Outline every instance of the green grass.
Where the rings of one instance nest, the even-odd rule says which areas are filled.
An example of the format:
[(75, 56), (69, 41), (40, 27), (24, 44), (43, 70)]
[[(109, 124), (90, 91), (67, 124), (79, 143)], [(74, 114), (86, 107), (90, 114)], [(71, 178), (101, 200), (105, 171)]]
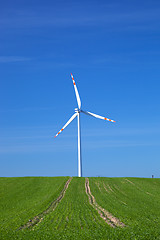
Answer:
[(31, 219), (35, 216), (40, 213), (47, 208), (52, 201), (57, 198), (60, 192), (63, 188), (66, 181), (67, 181), (68, 177), (51, 178), (45, 177), (46, 178), (40, 177), (26, 177), (22, 178), (0, 178), (0, 239), (4, 238), (8, 239), (10, 232), (13, 232), (17, 230), (17, 228), (24, 224), (30, 219)]
[(105, 223), (98, 213), (89, 203), (88, 197), (85, 192), (85, 178), (73, 178), (61, 202), (57, 205), (56, 209), (45, 216), (42, 222), (30, 229), (17, 230), (19, 227), (38, 214), (44, 211), (50, 204), (54, 200), (58, 197), (68, 178), (63, 177), (61, 178), (0, 178), (0, 239), (70, 239), (117, 239), (143, 239), (145, 240), (160, 239), (160, 179), (124, 178), (89, 178), (91, 191), (95, 198), (98, 204), (110, 212), (116, 217), (120, 219), (126, 226), (125, 228), (112, 228)]
[(135, 239), (160, 239), (160, 179), (130, 178), (90, 178), (90, 185), (92, 193), (95, 196), (97, 203), (117, 217), (128, 226), (123, 230), (128, 236), (128, 238), (135, 237)]

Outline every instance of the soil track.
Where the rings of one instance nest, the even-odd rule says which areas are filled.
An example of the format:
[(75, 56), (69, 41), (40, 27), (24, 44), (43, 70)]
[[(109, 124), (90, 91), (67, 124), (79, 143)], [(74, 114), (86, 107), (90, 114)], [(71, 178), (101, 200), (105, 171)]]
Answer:
[(35, 218), (29, 220), (26, 224), (20, 227), (19, 230), (25, 229), (26, 228), (30, 228), (39, 223), (44, 219), (45, 215), (49, 214), (52, 210), (53, 212), (57, 206), (63, 198), (68, 187), (72, 179), (72, 176), (65, 184), (65, 185), (58, 198), (52, 202), (48, 208), (38, 215), (34, 217)]
[(85, 180), (85, 187), (87, 195), (88, 195), (89, 201), (93, 208), (97, 210), (100, 216), (106, 223), (112, 227), (125, 227), (125, 224), (121, 222), (120, 221), (119, 219), (115, 217), (110, 213), (103, 208), (99, 205), (98, 204), (95, 199), (96, 198), (92, 195), (89, 185), (89, 180), (87, 177)]

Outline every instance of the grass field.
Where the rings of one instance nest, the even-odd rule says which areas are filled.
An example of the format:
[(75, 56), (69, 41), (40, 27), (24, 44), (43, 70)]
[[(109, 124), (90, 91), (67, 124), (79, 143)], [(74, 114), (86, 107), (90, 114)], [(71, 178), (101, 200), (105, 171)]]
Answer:
[[(105, 222), (103, 217), (93, 205), (86, 193), (85, 182), (86, 178), (73, 178), (69, 184), (58, 204), (50, 211), (46, 211), (51, 205), (60, 195), (69, 177), (56, 177), (52, 178), (32, 177), (26, 178), (0, 178), (0, 239), (89, 239), (153, 239), (160, 239), (160, 179), (126, 178), (89, 178), (89, 184), (91, 192), (95, 200), (95, 206), (99, 206), (107, 211), (123, 223), (126, 227), (112, 227)], [(41, 219), (36, 225), (20, 229), (21, 226), (25, 226), (25, 224), (39, 214), (43, 215)]]
[(46, 178), (40, 177), (28, 177), (24, 178), (0, 178), (0, 239), (12, 239), (13, 235), (18, 235), (17, 228), (24, 224), (30, 219), (41, 212), (48, 207), (53, 200), (57, 198), (60, 192), (63, 188), (65, 183), (68, 179), (67, 177), (52, 178), (44, 177)]

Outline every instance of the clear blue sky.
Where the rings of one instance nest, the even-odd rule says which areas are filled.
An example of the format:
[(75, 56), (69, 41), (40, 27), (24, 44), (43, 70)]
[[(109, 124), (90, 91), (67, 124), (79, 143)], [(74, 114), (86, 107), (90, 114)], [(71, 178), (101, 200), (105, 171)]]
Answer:
[(77, 123), (76, 118), (56, 139), (54, 136), (71, 116), (77, 106), (74, 90), (70, 73), (73, 73), (80, 95), (83, 109), (114, 119), (116, 123), (99, 120), (85, 115), (81, 117), (83, 170), (83, 176), (122, 176), (151, 177), (152, 173), (156, 177), (160, 177), (160, 1), (93, 1), (36, 1), (27, 0), (11, 1), (6, 0), (0, 2), (0, 176), (77, 176)]

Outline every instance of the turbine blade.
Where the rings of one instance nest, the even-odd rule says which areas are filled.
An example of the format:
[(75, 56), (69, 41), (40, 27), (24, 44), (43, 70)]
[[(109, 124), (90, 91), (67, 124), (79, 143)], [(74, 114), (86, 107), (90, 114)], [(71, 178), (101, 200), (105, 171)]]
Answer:
[(94, 116), (92, 117), (98, 118), (103, 120), (112, 121), (110, 122), (115, 122), (115, 121), (105, 117), (103, 117), (99, 115), (86, 111), (81, 110), (81, 112), (85, 113), (87, 115)]
[(76, 96), (79, 109), (81, 108), (81, 102), (80, 98), (77, 87), (76, 86), (75, 81), (73, 77), (72, 72), (71, 75), (73, 82), (74, 87)]
[(77, 113), (73, 114), (73, 115), (67, 122), (63, 127), (55, 136), (56, 137), (70, 124), (78, 114), (79, 113)]

